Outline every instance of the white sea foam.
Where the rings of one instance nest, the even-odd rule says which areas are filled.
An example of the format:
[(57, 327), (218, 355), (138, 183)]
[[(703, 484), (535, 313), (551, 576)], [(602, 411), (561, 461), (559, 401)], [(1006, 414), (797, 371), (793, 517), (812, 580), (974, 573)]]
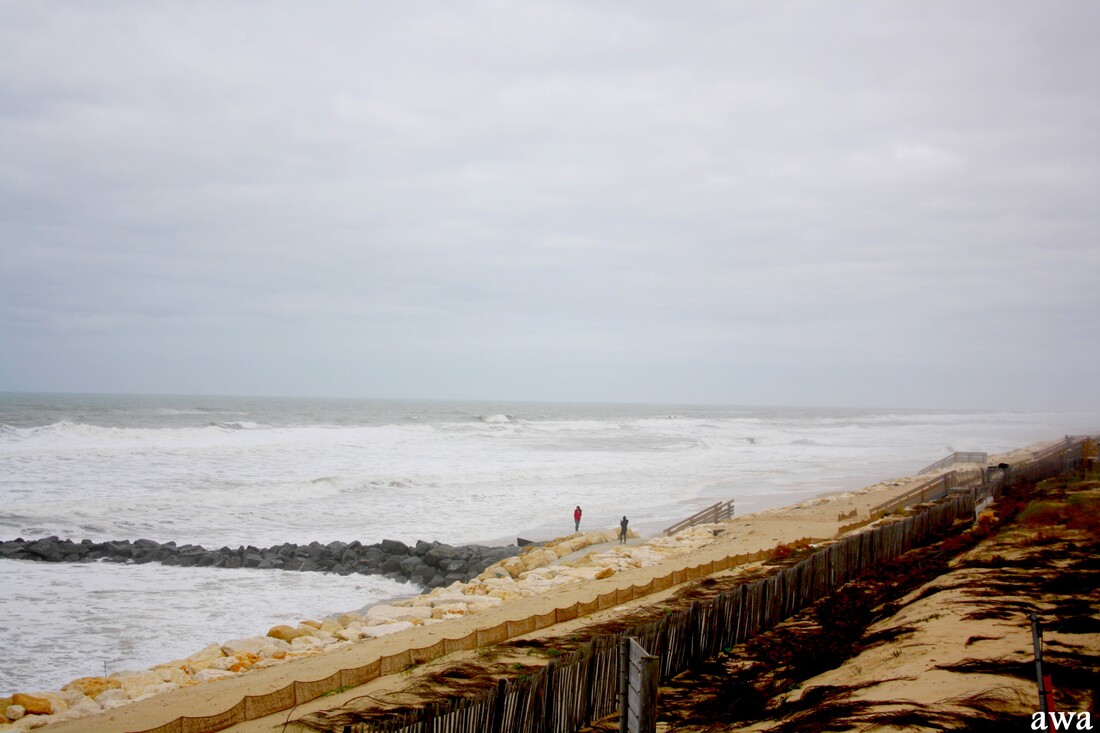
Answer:
[(0, 571), (6, 579), (5, 626), (18, 632), (5, 646), (5, 663), (0, 666), (0, 692), (56, 690), (76, 677), (143, 669), (192, 654), (209, 644), (263, 634), (277, 623), (294, 625), (305, 619), (321, 619), (339, 609), (352, 612), (382, 597), (410, 593), (414, 588), (379, 577), (250, 570), (221, 570), (107, 563), (75, 564), (44, 564), (0, 559)]

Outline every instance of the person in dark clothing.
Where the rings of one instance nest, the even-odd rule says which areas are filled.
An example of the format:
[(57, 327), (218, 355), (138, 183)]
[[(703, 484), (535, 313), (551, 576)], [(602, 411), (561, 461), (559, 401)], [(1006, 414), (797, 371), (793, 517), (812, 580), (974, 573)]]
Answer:
[(579, 531), (579, 525), (582, 515), (582, 511), (578, 504), (575, 509), (573, 516), (574, 516), (575, 526), (575, 531)]
[(628, 526), (629, 522), (626, 516), (623, 516), (620, 525), (621, 530), (620, 533), (620, 544), (625, 544), (627, 537)]

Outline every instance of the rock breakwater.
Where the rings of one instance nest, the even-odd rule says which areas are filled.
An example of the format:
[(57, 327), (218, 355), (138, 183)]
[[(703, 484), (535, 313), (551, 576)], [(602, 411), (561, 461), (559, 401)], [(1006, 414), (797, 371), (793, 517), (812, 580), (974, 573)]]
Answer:
[(365, 545), (358, 541), (300, 544), (289, 543), (267, 548), (250, 546), (226, 547), (211, 550), (198, 545), (156, 541), (147, 539), (96, 542), (86, 539), (77, 542), (52, 536), (40, 539), (0, 541), (0, 558), (46, 562), (87, 562), (101, 560), (124, 563), (159, 563), (170, 566), (275, 569), (306, 572), (316, 571), (340, 574), (375, 574), (429, 588), (439, 588), (473, 579), (491, 565), (518, 554), (519, 546), (451, 545), (421, 540), (410, 546), (400, 541), (385, 539), (378, 543)]
[[(272, 627), (265, 635), (212, 644), (186, 658), (167, 662), (143, 671), (116, 672), (107, 677), (78, 678), (57, 691), (23, 692), (0, 700), (0, 731), (26, 731), (56, 722), (79, 719), (180, 688), (226, 678), (404, 631), (486, 612), (512, 600), (539, 595), (562, 587), (607, 577), (632, 568), (649, 567), (713, 542), (719, 526), (709, 525), (687, 529), (672, 537), (656, 537), (643, 544), (618, 545), (618, 528), (577, 533), (542, 544), (523, 547), (485, 548), (507, 553), (468, 581), (450, 583), (424, 594), (318, 620), (308, 619)], [(92, 550), (79, 554), (76, 543), (50, 538), (44, 540), (0, 542), (0, 558), (28, 552), (41, 561), (65, 562), (95, 559)], [(384, 540), (386, 558), (422, 558), (426, 564), (442, 562), (448, 546), (424, 542), (411, 546)], [(154, 562), (149, 555), (156, 543), (140, 542), (140, 560), (130, 557), (129, 561)]]

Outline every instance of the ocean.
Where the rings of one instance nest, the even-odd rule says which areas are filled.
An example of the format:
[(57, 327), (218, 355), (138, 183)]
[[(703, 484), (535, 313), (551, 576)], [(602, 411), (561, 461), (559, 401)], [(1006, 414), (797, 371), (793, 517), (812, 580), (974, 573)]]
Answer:
[[(573, 506), (584, 508), (583, 528), (614, 527), (623, 514), (642, 534), (652, 534), (717, 500), (735, 499), (738, 515), (909, 475), (956, 450), (1002, 452), (1041, 441), (1100, 430), (1099, 414), (988, 411), (417, 401), (0, 393), (0, 538), (149, 539), (217, 547), (341, 540), (510, 544), (519, 536), (539, 540), (571, 533)], [(56, 689), (74, 678), (143, 668), (192, 654), (210, 643), (263, 634), (273, 625), (345, 612), (419, 592), (418, 588), (373, 576), (96, 563), (65, 565), (0, 559), (0, 646), (6, 653), (0, 672), (0, 695)]]

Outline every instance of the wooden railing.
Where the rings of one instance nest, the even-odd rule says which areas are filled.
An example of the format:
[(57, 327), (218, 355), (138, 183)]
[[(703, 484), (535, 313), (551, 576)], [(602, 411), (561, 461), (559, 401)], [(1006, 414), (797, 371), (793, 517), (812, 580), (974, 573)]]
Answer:
[(662, 532), (666, 535), (670, 535), (697, 524), (710, 523), (715, 523), (729, 519), (734, 516), (734, 499), (724, 502), (718, 502), (698, 512), (690, 517), (667, 528)]
[(925, 481), (915, 487), (896, 497), (873, 507), (869, 511), (870, 516), (882, 515), (908, 505), (934, 501), (946, 495), (950, 489), (962, 484), (957, 471), (953, 471)]
[(920, 470), (917, 475), (922, 475), (958, 463), (977, 463), (984, 464), (988, 462), (988, 454), (984, 452), (958, 452), (958, 451)]
[(1066, 435), (1064, 439), (1053, 444), (1047, 448), (1033, 455), (1033, 462), (1039, 462), (1057, 457), (1067, 458), (1074, 457), (1081, 448), (1084, 442), (1090, 436), (1074, 436)]
[[(869, 511), (870, 517), (881, 516), (904, 506), (933, 501), (947, 495), (952, 489), (965, 486), (971, 488), (994, 480), (983, 470), (980, 477), (954, 471), (929, 479), (895, 498), (871, 508)], [(1074, 465), (1082, 462), (1081, 456), (1083, 445), (1088, 436), (1068, 436), (1034, 455), (1031, 459), (1025, 463), (1012, 468), (1013, 476), (1022, 471), (1026, 474), (1041, 471), (1046, 474), (1069, 471)], [(963, 454), (967, 455), (987, 455), (985, 454)]]

